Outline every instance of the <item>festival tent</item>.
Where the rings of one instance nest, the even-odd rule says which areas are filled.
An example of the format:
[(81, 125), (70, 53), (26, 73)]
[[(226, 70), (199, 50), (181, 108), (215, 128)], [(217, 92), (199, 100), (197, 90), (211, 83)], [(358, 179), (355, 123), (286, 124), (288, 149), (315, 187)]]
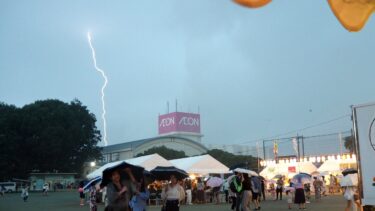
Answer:
[(137, 165), (142, 167), (146, 169), (145, 170), (149, 171), (153, 169), (158, 166), (162, 166), (164, 167), (169, 166), (173, 166), (173, 164), (158, 154), (156, 153), (154, 154), (148, 155), (134, 158), (126, 160), (125, 161), (133, 165)]
[(353, 167), (356, 163), (357, 162), (353, 159), (348, 159), (344, 161), (342, 160), (328, 160), (323, 163), (318, 169), (318, 172), (328, 172), (331, 174), (341, 174), (342, 171), (347, 168)]
[(114, 166), (124, 161), (130, 164), (143, 167), (144, 169), (149, 171), (157, 166), (173, 166), (173, 164), (169, 162), (169, 161), (162, 157), (158, 154), (153, 154), (134, 158), (125, 160), (108, 163), (97, 169), (87, 175), (87, 178), (90, 179), (94, 178), (98, 176), (101, 176), (103, 171), (107, 168)]
[(178, 159), (170, 160), (171, 163), (178, 168), (179, 168), (186, 171), (187, 173), (192, 174), (205, 175), (212, 174), (217, 173), (215, 174), (229, 173), (229, 168), (211, 156), (209, 155), (200, 155), (202, 156), (197, 156)]
[(312, 162), (293, 162), (291, 163), (280, 163), (267, 166), (267, 167), (260, 172), (260, 175), (268, 179), (271, 179), (277, 175), (282, 175), (286, 176), (290, 178), (291, 177), (297, 173), (301, 172), (310, 174), (318, 169), (317, 168)]

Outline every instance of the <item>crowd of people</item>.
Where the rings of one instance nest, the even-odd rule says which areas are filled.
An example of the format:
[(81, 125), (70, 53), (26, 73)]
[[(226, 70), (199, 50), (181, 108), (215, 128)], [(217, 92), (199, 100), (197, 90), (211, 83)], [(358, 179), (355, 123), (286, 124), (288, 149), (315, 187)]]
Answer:
[[(138, 179), (134, 178), (132, 172), (128, 167), (125, 171), (128, 176), (126, 180), (122, 180), (118, 171), (112, 172), (111, 181), (104, 187), (106, 195), (105, 206), (105, 210), (112, 211), (123, 210), (144, 211), (150, 203), (162, 205), (165, 211), (178, 211), (181, 204), (189, 205), (207, 203), (228, 203), (231, 209), (238, 211), (260, 210), (262, 201), (266, 200), (266, 192), (269, 200), (283, 200), (283, 193), (285, 196), (288, 208), (291, 209), (295, 206), (300, 209), (306, 209), (306, 204), (310, 203), (312, 193), (314, 193), (315, 201), (319, 201), (328, 194), (333, 194), (337, 184), (336, 178), (331, 174), (329, 178), (331, 185), (326, 186), (325, 177), (313, 177), (310, 182), (299, 180), (294, 181), (279, 177), (275, 180), (266, 180), (262, 177), (256, 176), (251, 176), (245, 173), (235, 172), (235, 175), (226, 179), (220, 186), (214, 187), (207, 186), (207, 181), (203, 178), (197, 178), (196, 180), (186, 179), (182, 180), (177, 178), (172, 174), (168, 183), (156, 182), (150, 184), (146, 184), (144, 178)], [(97, 197), (96, 193), (97, 189), (94, 185), (90, 190), (89, 196), (90, 210), (97, 211)], [(343, 191), (352, 199), (355, 197), (355, 190), (346, 187)], [(80, 196), (83, 201), (84, 198), (83, 193), (80, 189)]]

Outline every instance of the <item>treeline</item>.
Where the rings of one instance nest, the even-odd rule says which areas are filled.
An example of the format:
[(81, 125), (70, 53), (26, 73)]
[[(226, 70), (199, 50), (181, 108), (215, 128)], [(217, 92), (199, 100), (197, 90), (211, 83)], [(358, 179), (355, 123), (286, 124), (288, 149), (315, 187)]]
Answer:
[(96, 119), (94, 115), (88, 111), (87, 107), (77, 100), (67, 103), (57, 100), (42, 100), (24, 106), (20, 108), (12, 105), (8, 105), (0, 102), (0, 180), (7, 180), (13, 178), (28, 178), (29, 172), (73, 172), (80, 173), (85, 161), (100, 159), (101, 155), (100, 148), (96, 145), (101, 139), (100, 132), (95, 125)]

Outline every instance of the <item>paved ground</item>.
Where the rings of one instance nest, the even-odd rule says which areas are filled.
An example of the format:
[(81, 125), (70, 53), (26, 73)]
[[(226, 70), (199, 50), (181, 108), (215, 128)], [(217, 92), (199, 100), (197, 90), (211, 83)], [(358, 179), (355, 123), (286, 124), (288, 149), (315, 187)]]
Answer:
[[(79, 197), (77, 192), (58, 192), (54, 193), (51, 193), (47, 196), (42, 196), (41, 193), (30, 193), (28, 202), (23, 202), (19, 193), (7, 194), (3, 197), (0, 197), (0, 210), (3, 211), (66, 211), (90, 210), (88, 205), (81, 207), (79, 205)], [(322, 211), (344, 211), (345, 203), (342, 196), (329, 196), (324, 198), (321, 202), (313, 202), (307, 205), (307, 210)], [(223, 211), (230, 210), (229, 204), (222, 204), (218, 205), (212, 204), (201, 205), (181, 206), (182, 211)], [(288, 210), (286, 200), (281, 201), (266, 201), (262, 203), (262, 210), (279, 211)], [(160, 211), (160, 206), (150, 206), (147, 210), (154, 211)], [(98, 207), (100, 211), (104, 210), (103, 204)], [(294, 206), (293, 210), (297, 210), (296, 206)]]

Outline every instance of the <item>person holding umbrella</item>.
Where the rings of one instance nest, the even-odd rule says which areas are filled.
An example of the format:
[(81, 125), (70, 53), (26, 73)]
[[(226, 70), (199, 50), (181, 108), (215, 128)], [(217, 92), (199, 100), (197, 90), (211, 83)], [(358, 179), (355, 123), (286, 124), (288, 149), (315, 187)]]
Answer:
[(134, 177), (130, 168), (125, 168), (124, 172), (126, 172), (130, 179), (130, 181), (121, 181), (120, 172), (120, 170), (115, 170), (111, 172), (111, 176), (110, 181), (106, 186), (107, 186), (107, 192), (108, 206), (104, 209), (107, 211), (126, 211), (130, 210), (129, 207), (129, 202), (130, 198), (133, 194), (135, 189), (134, 184), (136, 181)]
[(295, 204), (298, 204), (300, 210), (301, 209), (306, 209), (305, 205), (306, 203), (306, 199), (304, 187), (302, 179), (303, 179), (302, 176), (295, 177), (298, 175), (296, 175), (293, 179), (294, 186), (296, 190), (294, 201)]
[(175, 175), (171, 174), (173, 175), (170, 175), (170, 183), (165, 186), (165, 188), (163, 188), (161, 196), (162, 198), (165, 202), (165, 210), (168, 211), (179, 211), (180, 202), (185, 199), (185, 194), (183, 189), (178, 183), (178, 181)]

